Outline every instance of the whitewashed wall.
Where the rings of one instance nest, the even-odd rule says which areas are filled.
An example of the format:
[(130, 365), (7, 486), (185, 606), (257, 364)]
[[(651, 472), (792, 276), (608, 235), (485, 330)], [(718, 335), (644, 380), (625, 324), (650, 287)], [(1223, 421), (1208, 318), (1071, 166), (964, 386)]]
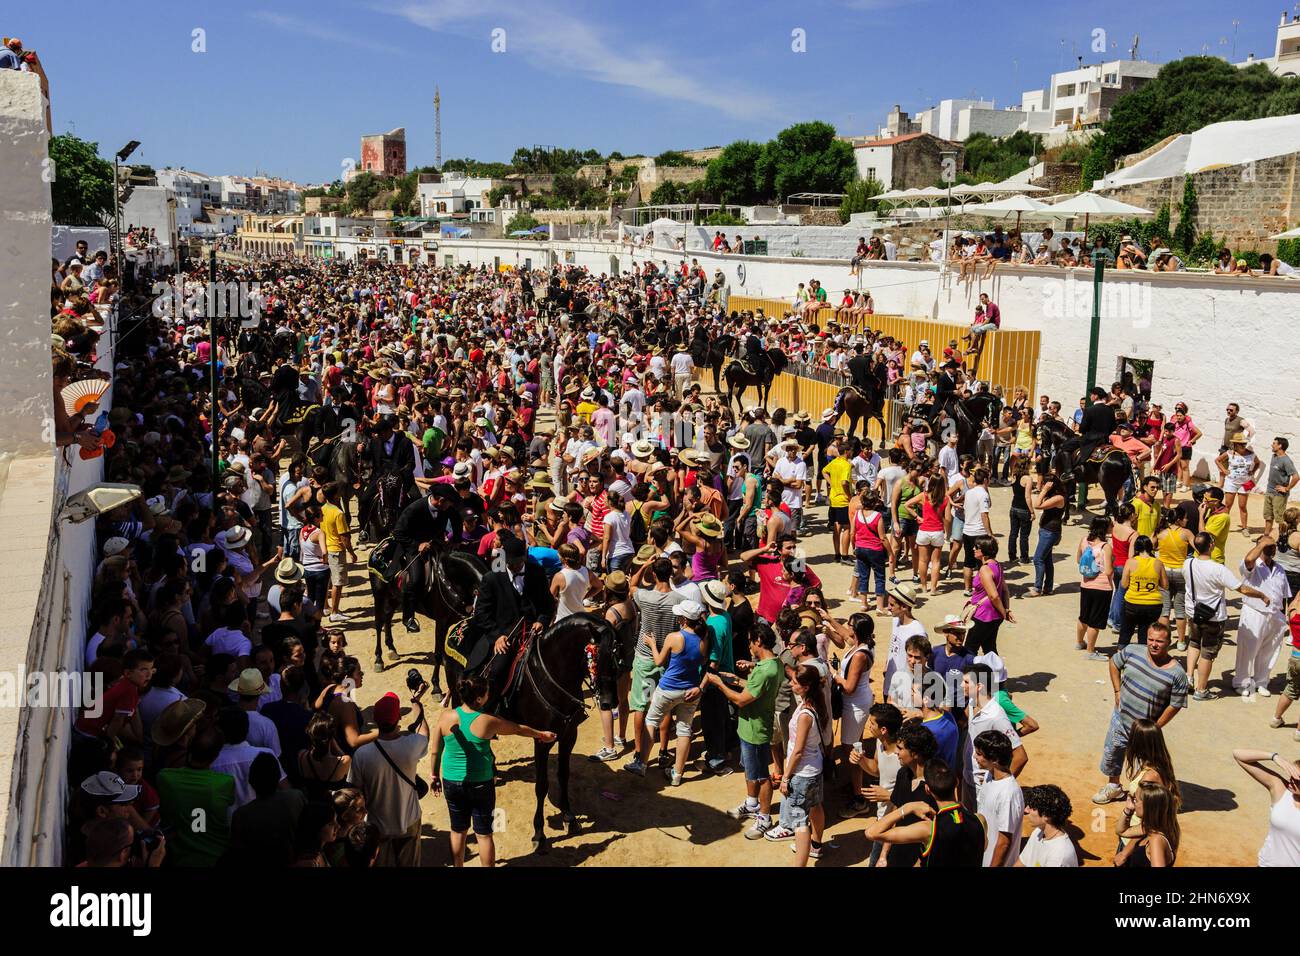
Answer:
[[(1294, 318), (1300, 311), (1300, 281), (1258, 278), (1248, 280), (1187, 273), (1106, 272), (1096, 382), (1107, 387), (1115, 378), (1121, 356), (1154, 361), (1153, 397), (1171, 411), (1174, 401), (1185, 400), (1205, 436), (1196, 448), (1196, 466), (1204, 471), (1220, 446), (1225, 404), (1236, 401), (1261, 434), (1255, 450), (1267, 459), (1270, 438), (1282, 434), (1300, 451), (1300, 378), (1294, 371), (1300, 351), (1295, 345)], [(871, 290), (877, 312), (927, 317), (968, 326), (980, 292), (987, 292), (1002, 310), (1003, 328), (1042, 331), (1038, 386), (1070, 410), (1085, 391), (1092, 296), (1092, 270), (1008, 266), (989, 279), (965, 284), (933, 263), (870, 262), (858, 278), (850, 277), (845, 259), (723, 256), (691, 248), (685, 255), (698, 259), (708, 275), (721, 267), (733, 293), (791, 299), (798, 283), (817, 277), (836, 300), (846, 288)], [(675, 267), (683, 254), (671, 249), (645, 249), (606, 242), (538, 242), (451, 240), (442, 242), (439, 255), (455, 254), (457, 263), (519, 265), (527, 255), (537, 267), (571, 253), (575, 262), (597, 273), (612, 273), (611, 256), (623, 271), (648, 259)]]

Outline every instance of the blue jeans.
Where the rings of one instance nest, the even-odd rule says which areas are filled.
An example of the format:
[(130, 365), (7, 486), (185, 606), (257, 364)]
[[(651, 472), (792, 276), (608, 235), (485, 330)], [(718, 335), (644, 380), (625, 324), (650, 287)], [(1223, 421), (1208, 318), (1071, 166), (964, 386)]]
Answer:
[(1028, 510), (1012, 507), (1010, 511), (1010, 528), (1008, 534), (1008, 561), (1015, 561), (1017, 557), (1017, 542), (1019, 542), (1019, 553), (1022, 558), (1029, 558), (1030, 554), (1029, 543), (1029, 536), (1032, 525), (1032, 519)]
[(1033, 559), (1035, 567), (1035, 588), (1042, 593), (1050, 593), (1054, 587), (1053, 548), (1061, 541), (1061, 532), (1039, 529), (1038, 543)]
[(865, 548), (855, 548), (857, 582), (859, 594), (866, 595), (869, 591), (869, 583), (873, 571), (875, 576), (875, 593), (881, 596), (885, 595), (887, 554), (884, 549), (873, 550)]

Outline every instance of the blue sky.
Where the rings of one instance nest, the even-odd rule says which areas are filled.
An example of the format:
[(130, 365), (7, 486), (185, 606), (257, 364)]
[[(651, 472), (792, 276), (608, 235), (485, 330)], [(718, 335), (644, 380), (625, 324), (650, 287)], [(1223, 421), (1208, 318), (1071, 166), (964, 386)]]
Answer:
[[(106, 156), (130, 138), (142, 141), (141, 161), (221, 173), (266, 173), (314, 183), (337, 178), (345, 160), (358, 157), (360, 135), (405, 125), (411, 165), (433, 163), (433, 89), (442, 88), (443, 156), (506, 160), (518, 145), (540, 144), (639, 153), (723, 144), (739, 138), (766, 139), (793, 121), (824, 119), (846, 134), (863, 134), (881, 125), (894, 102), (913, 113), (943, 98), (978, 95), (1008, 106), (1083, 54), (1085, 63), (1103, 58), (1091, 52), (1095, 29), (1105, 30), (1106, 59), (1126, 56), (1134, 34), (1141, 34), (1140, 56), (1162, 62), (1203, 51), (1230, 56), (1235, 17), (1237, 57), (1271, 55), (1281, 3), (1180, 0), (1176, 5), (1134, 2), (1040, 3), (967, 0), (802, 0), (798, 3), (728, 0), (635, 4), (615, 0), (361, 0), (267, 5), (247, 2), (95, 4), (74, 0), (58, 6), (6, 12), (0, 25), (39, 53), (50, 76), (55, 127), (98, 142)], [(806, 53), (792, 52), (792, 30), (804, 30)], [(207, 52), (192, 51), (194, 30), (203, 30)]]

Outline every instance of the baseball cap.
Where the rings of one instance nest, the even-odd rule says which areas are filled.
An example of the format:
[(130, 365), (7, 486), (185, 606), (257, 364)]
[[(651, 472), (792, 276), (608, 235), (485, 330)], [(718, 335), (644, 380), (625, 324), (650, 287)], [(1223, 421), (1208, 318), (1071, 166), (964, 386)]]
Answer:
[(138, 785), (127, 785), (118, 774), (109, 771), (101, 771), (85, 779), (81, 785), (81, 790), (87, 795), (109, 803), (130, 803), (139, 797), (142, 787)]

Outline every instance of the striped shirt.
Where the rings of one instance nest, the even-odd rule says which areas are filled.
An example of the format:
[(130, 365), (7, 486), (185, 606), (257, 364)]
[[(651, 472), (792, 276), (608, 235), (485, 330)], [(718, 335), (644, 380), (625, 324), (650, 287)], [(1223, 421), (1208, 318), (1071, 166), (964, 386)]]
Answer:
[(1187, 704), (1188, 680), (1185, 670), (1174, 662), (1162, 668), (1152, 663), (1144, 645), (1128, 645), (1113, 656), (1112, 661), (1121, 673), (1120, 710), (1126, 725), (1138, 719), (1157, 720), (1167, 707), (1184, 708)]

